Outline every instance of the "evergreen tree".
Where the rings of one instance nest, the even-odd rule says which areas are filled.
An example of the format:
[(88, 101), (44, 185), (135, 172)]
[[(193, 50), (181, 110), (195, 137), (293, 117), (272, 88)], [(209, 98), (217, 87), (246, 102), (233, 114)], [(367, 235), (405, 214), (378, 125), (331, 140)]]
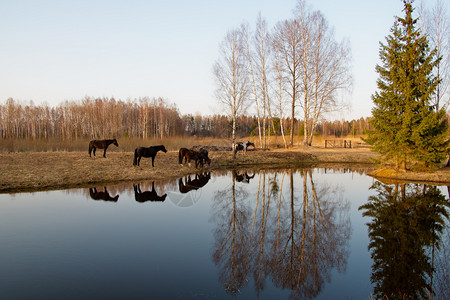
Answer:
[(387, 162), (394, 161), (397, 168), (407, 169), (407, 162), (421, 163), (427, 167), (436, 167), (448, 154), (447, 123), (444, 110), (436, 110), (431, 100), (439, 81), (432, 72), (439, 62), (435, 50), (430, 50), (427, 38), (415, 26), (418, 20), (413, 18), (412, 0), (403, 0), (405, 17), (401, 18), (398, 17), (391, 30), (392, 34), (386, 38), (386, 45), (380, 43), (380, 58), (383, 64), (377, 65), (376, 70), (379, 75), (377, 82), (378, 90), (372, 97), (375, 106), (372, 110), (373, 118), (371, 124), (374, 128), (369, 134), (365, 141), (374, 146), (374, 150), (382, 154), (381, 162)]

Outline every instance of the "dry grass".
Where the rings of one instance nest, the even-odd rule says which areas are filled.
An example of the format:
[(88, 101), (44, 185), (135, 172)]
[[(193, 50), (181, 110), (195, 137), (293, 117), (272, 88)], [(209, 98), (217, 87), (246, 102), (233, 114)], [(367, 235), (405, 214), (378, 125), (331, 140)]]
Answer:
[[(111, 147), (107, 153), (107, 158), (101, 157), (102, 151), (97, 152), (98, 156), (90, 158), (87, 151), (80, 151), (68, 152), (64, 151), (50, 152), (4, 153), (0, 155), (0, 192), (28, 191), (65, 188), (98, 184), (177, 178), (200, 171), (191, 166), (178, 165), (178, 152), (173, 150), (166, 153), (158, 152), (155, 161), (155, 167), (151, 167), (151, 158), (142, 158), (140, 167), (132, 166), (133, 152)], [(287, 150), (283, 149), (250, 151), (245, 154), (239, 152), (236, 160), (232, 160), (232, 152), (209, 152), (213, 163), (206, 170), (249, 167), (256, 168), (297, 167), (314, 164), (340, 164), (344, 166), (359, 164), (374, 168), (371, 159), (378, 156), (367, 149), (327, 149), (316, 147), (304, 148), (301, 147)], [(420, 181), (431, 181), (450, 182), (450, 170), (447, 168), (433, 173), (427, 173), (420, 177)], [(182, 146), (191, 146), (200, 144), (207, 145), (203, 139), (200, 143), (182, 144)], [(401, 178), (406, 174), (389, 174), (393, 177)], [(408, 173), (408, 179), (413, 178), (418, 173)], [(167, 148), (179, 147), (174, 144)], [(373, 174), (377, 177), (385, 177), (378, 174)]]

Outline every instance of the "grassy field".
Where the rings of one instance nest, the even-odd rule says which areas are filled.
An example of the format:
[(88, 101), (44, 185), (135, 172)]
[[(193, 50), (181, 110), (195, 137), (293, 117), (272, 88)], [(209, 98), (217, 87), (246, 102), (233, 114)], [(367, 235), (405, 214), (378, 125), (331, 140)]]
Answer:
[[(99, 156), (90, 158), (87, 151), (73, 151), (4, 153), (0, 155), (0, 192), (11, 192), (55, 189), (122, 182), (170, 179), (192, 174), (199, 171), (194, 166), (180, 165), (178, 161), (178, 152), (173, 150), (166, 153), (158, 152), (155, 161), (155, 167), (151, 167), (151, 158), (142, 158), (140, 167), (133, 166), (133, 152), (120, 151), (115, 146), (108, 150), (106, 159), (102, 157), (102, 152), (97, 152)], [(246, 153), (239, 152), (236, 160), (232, 160), (232, 153), (224, 151), (210, 152), (211, 165), (203, 171), (209, 170), (233, 168), (255, 168), (297, 167), (314, 165), (345, 166), (357, 166), (362, 165), (376, 170), (376, 166), (371, 163), (371, 158), (378, 156), (367, 149), (327, 149), (316, 147), (305, 148), (283, 149), (250, 151)], [(450, 170), (446, 168), (432, 173), (400, 173), (400, 177), (409, 180), (444, 182), (450, 182)], [(387, 177), (394, 177), (395, 174), (389, 173)], [(377, 177), (386, 177), (378, 173)]]

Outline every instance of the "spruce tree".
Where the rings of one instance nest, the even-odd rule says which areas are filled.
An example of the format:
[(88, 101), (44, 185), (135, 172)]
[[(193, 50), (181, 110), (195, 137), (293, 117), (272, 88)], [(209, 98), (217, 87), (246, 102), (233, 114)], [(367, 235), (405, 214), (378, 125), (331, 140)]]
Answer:
[(436, 107), (432, 104), (431, 97), (435, 92), (438, 82), (432, 71), (437, 65), (439, 61), (434, 50), (430, 50), (427, 38), (415, 26), (418, 20), (413, 18), (412, 0), (403, 0), (405, 16), (404, 18), (398, 17), (391, 30), (391, 34), (386, 39), (386, 44), (380, 43), (380, 57), (382, 64), (376, 66), (376, 70), (379, 75), (377, 82), (378, 90), (372, 97), (375, 106), (372, 110), (373, 118), (371, 124), (373, 128), (365, 141), (374, 146), (374, 150), (382, 154), (381, 161), (385, 163), (394, 161), (396, 168), (407, 169), (407, 163), (420, 163), (427, 167), (436, 167), (448, 154), (447, 123), (444, 110), (436, 111)]

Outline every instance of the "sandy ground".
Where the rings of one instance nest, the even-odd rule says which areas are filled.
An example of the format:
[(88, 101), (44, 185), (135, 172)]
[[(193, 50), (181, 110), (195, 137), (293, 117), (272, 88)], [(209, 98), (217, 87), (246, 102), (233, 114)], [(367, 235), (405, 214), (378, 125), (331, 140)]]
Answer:
[[(41, 152), (0, 154), (0, 192), (12, 192), (67, 188), (99, 184), (177, 178), (200, 171), (193, 166), (183, 165), (178, 164), (178, 152), (172, 151), (166, 153), (158, 152), (155, 161), (155, 167), (151, 167), (151, 158), (142, 158), (140, 167), (133, 166), (133, 153), (108, 151), (106, 159), (100, 156), (90, 158), (86, 152)], [(233, 161), (231, 152), (216, 151), (209, 154), (212, 161), (211, 165), (203, 170), (250, 167), (255, 168), (284, 167), (288, 166), (299, 167), (307, 165), (342, 164), (362, 165), (375, 170), (376, 166), (370, 160), (378, 155), (366, 149), (338, 149), (311, 148), (305, 149), (300, 148), (287, 150), (250, 151), (245, 154), (238, 152), (237, 160)], [(394, 172), (395, 171), (372, 173), (376, 177), (401, 178), (412, 181), (450, 183), (450, 168), (446, 168), (430, 173)]]

